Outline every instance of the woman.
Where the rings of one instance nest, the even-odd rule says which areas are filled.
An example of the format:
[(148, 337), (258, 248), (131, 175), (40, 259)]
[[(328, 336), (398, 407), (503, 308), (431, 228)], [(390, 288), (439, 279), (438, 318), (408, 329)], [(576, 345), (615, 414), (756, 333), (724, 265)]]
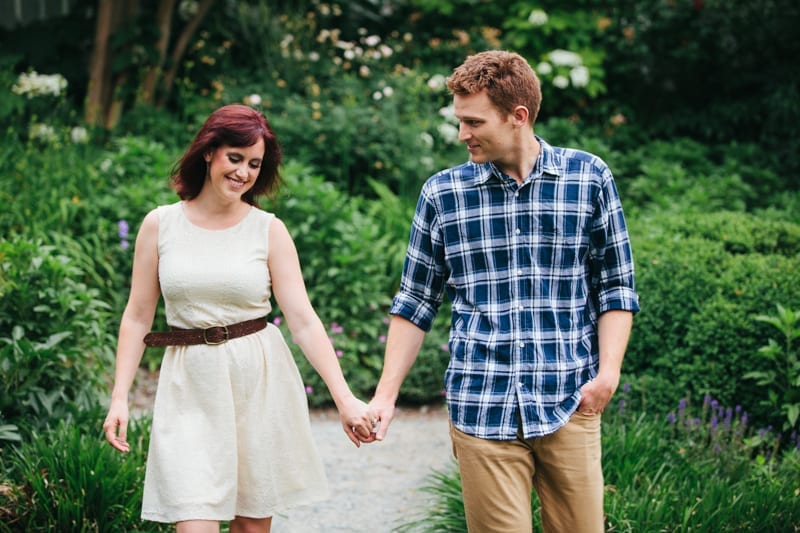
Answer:
[[(273, 514), (287, 507), (312, 502), (327, 497), (327, 482), (311, 433), (305, 393), (297, 367), (279, 330), (266, 320), (273, 294), (296, 342), (324, 380), (336, 404), (344, 430), (354, 445), (373, 440), (373, 425), (366, 406), (350, 392), (328, 336), (307, 295), (294, 242), (284, 224), (274, 216), (256, 207), (255, 197), (273, 191), (280, 182), (281, 147), (264, 115), (244, 105), (229, 105), (212, 112), (177, 165), (172, 179), (181, 201), (154, 209), (144, 217), (136, 241), (130, 295), (120, 324), (114, 384), (109, 411), (103, 426), (108, 443), (122, 452), (129, 451), (126, 435), (129, 416), (128, 395), (146, 345), (167, 346), (160, 372), (146, 472), (142, 514), (143, 519), (176, 523), (177, 532), (219, 531), (219, 521), (230, 520), (230, 531), (269, 531)], [(164, 297), (169, 332), (149, 333), (160, 295)]]

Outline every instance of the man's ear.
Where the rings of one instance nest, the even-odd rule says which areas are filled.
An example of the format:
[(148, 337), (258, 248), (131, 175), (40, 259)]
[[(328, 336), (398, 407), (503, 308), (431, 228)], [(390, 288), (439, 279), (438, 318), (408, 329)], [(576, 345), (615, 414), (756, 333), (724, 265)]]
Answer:
[(528, 122), (529, 115), (529, 111), (527, 107), (522, 105), (518, 105), (513, 109), (512, 114), (514, 125), (518, 127), (526, 126)]

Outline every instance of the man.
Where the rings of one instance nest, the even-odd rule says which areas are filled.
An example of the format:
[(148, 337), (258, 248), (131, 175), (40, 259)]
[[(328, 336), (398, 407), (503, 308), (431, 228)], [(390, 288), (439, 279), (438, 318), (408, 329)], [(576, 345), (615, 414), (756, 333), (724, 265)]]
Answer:
[(459, 463), (468, 529), (474, 532), (523, 532), (532, 530), (531, 493), (535, 488), (542, 505), (542, 521), (546, 532), (601, 532), (604, 528), (600, 416), (618, 386), (621, 365), (638, 305), (629, 239), (612, 172), (600, 158), (582, 151), (553, 147), (534, 134), (533, 127), (542, 98), (537, 75), (520, 55), (502, 51), (489, 51), (468, 57), (447, 81), (459, 124), (459, 139), (467, 145), (470, 162), (436, 173), (423, 186), (415, 213), (400, 288), (393, 301), (383, 372), (370, 407), (381, 421), (376, 440), (383, 440), (393, 417), (396, 399), (446, 291), (451, 301), (450, 362), (445, 377), (453, 450)]

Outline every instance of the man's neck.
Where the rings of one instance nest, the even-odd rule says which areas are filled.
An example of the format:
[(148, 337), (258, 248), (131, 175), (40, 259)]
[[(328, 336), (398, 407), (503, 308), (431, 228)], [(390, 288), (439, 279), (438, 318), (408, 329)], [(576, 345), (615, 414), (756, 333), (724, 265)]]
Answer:
[(502, 162), (496, 162), (500, 170), (512, 177), (518, 184), (522, 184), (527, 177), (531, 174), (538, 158), (541, 149), (540, 144), (532, 133), (520, 145), (518, 150), (509, 161)]

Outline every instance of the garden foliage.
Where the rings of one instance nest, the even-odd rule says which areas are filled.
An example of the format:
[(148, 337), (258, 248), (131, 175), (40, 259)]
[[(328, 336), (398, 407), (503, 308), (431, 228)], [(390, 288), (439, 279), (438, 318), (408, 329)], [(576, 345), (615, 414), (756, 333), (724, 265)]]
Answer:
[[(748, 412), (750, 428), (774, 428), (774, 440), (787, 449), (795, 445), (798, 425), (796, 314), (800, 308), (800, 183), (797, 41), (793, 36), (800, 9), (792, 0), (613, 2), (568, 1), (410, 0), (399, 2), (284, 2), (219, 0), (187, 49), (171, 99), (161, 109), (137, 101), (136, 94), (120, 93), (126, 109), (114, 131), (82, 123), (95, 1), (78, 0), (69, 16), (1, 32), (0, 75), (0, 311), (0, 445), (3, 449), (0, 508), (13, 509), (21, 523), (52, 524), (51, 517), (31, 516), (30, 498), (56, 498), (37, 489), (35, 458), (43, 442), (93, 450), (102, 444), (57, 424), (66, 419), (97, 428), (97, 422), (79, 415), (105, 403), (113, 370), (115, 336), (126, 300), (137, 227), (149, 209), (178, 200), (167, 177), (206, 114), (223, 103), (243, 102), (264, 112), (276, 128), (285, 156), (283, 191), (261, 204), (285, 221), (296, 242), (311, 300), (325, 324), (354, 393), (368, 399), (380, 375), (390, 299), (397, 288), (416, 196), (428, 175), (466, 159), (443, 80), (470, 53), (489, 48), (514, 49), (527, 56), (543, 82), (544, 99), (536, 132), (555, 145), (578, 147), (600, 155), (613, 169), (625, 208), (633, 244), (642, 309), (636, 318), (623, 372), (632, 389), (627, 408), (643, 418), (626, 420), (627, 436), (645, 439), (683, 397), (696, 403), (707, 395)], [(637, 503), (642, 510), (658, 499), (666, 530), (691, 525), (706, 503), (685, 503), (687, 515), (675, 516), (664, 510), (688, 485), (673, 493), (666, 482), (690, 483), (708, 471), (681, 478), (680, 471), (693, 469), (679, 451), (686, 441), (657, 439), (624, 457), (677, 465), (675, 473), (651, 472), (650, 491)], [(440, 402), (447, 352), (448, 305), (446, 301), (400, 394), (404, 403)], [(785, 509), (797, 503), (771, 494), (775, 474), (798, 467), (796, 461), (762, 453), (755, 467), (748, 462), (759, 445), (756, 430), (729, 453), (747, 459), (738, 466), (747, 476), (719, 478), (710, 501), (721, 506), (724, 487), (749, 482), (763, 489), (786, 520), (799, 520)], [(117, 77), (151, 67), (152, 31), (132, 25), (115, 46), (131, 51), (112, 66)], [(293, 345), (311, 406), (330, 404), (324, 384)], [(622, 530), (645, 522), (623, 499), (614, 499), (610, 513)], [(142, 365), (157, 371), (161, 349), (147, 349)], [(131, 517), (136, 496), (120, 492), (119, 503)], [(745, 529), (762, 511), (744, 511), (737, 519)], [(105, 518), (70, 517), (90, 528)], [(278, 307), (271, 318), (289, 336)], [(154, 327), (166, 327), (161, 307)], [(717, 464), (696, 456), (700, 468)]]

